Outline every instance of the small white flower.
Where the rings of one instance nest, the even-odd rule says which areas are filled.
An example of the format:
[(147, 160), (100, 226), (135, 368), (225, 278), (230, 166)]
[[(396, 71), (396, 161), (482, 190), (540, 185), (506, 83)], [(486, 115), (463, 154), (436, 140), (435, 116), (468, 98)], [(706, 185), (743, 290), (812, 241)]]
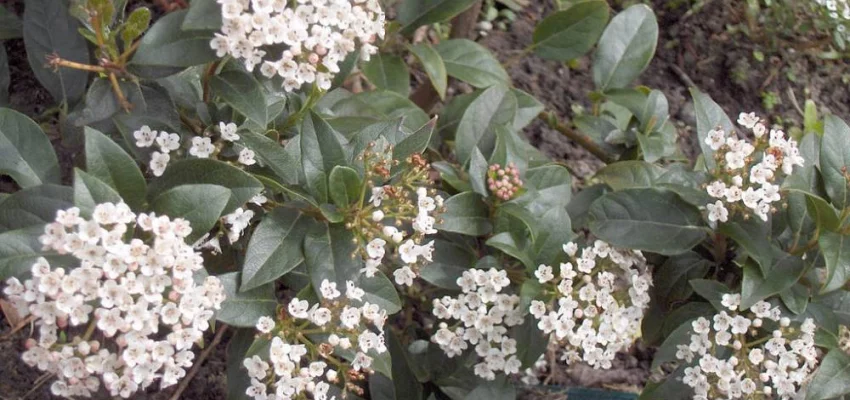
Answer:
[(759, 122), (759, 118), (754, 112), (746, 113), (740, 113), (737, 123), (749, 129), (751, 129)]
[(395, 282), (399, 285), (405, 286), (409, 286), (413, 284), (413, 280), (416, 278), (416, 274), (411, 270), (409, 266), (405, 266), (398, 269), (393, 272)]
[(190, 155), (200, 158), (207, 158), (215, 151), (215, 147), (212, 143), (210, 138), (204, 137), (192, 137), (192, 145), (189, 151)]
[(143, 148), (152, 146), (157, 138), (158, 132), (151, 130), (149, 126), (145, 125), (138, 130), (133, 133), (133, 135), (136, 140), (135, 146)]
[(219, 129), (221, 134), (221, 138), (226, 141), (233, 142), (239, 140), (240, 136), (236, 133), (238, 128), (235, 123), (229, 123), (225, 124), (224, 122), (219, 122)]
[(166, 153), (176, 150), (180, 148), (180, 136), (175, 133), (160, 132), (158, 137), (156, 138), (156, 142), (159, 147), (161, 152)]
[(383, 220), (385, 216), (383, 212), (379, 210), (377, 210), (373, 212), (371, 216), (372, 221), (377, 222), (379, 222)]
[(385, 255), (385, 251), (386, 241), (380, 238), (375, 238), (367, 244), (366, 249), (368, 256), (372, 259), (376, 259), (381, 260)]
[(262, 333), (270, 333), (275, 326), (275, 321), (271, 318), (267, 316), (263, 316), (259, 318), (259, 319), (256, 325), (256, 329)]
[(407, 240), (399, 247), (398, 251), (401, 258), (403, 262), (407, 264), (411, 264), (416, 263), (419, 255), (418, 248), (412, 240)]
[(338, 298), (341, 294), (337, 288), (337, 283), (333, 282), (328, 281), (330, 280), (324, 279), (320, 286), (320, 290), (322, 297), (326, 299), (331, 300)]
[(251, 150), (247, 148), (243, 148), (239, 153), (238, 162), (242, 164), (247, 166), (254, 165), (256, 162), (255, 158), (255, 153)]
[(153, 175), (158, 177), (163, 175), (164, 172), (167, 167), (170, 160), (170, 157), (168, 153), (162, 153), (154, 151), (151, 155), (150, 167)]

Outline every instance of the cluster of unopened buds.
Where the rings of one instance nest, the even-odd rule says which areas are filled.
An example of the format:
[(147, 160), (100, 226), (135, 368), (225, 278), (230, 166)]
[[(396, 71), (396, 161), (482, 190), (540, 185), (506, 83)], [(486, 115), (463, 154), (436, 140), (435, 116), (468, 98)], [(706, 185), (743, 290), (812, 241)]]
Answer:
[(392, 183), (377, 185), (375, 181), (383, 183), (390, 179), (392, 167), (399, 165), (386, 156), (393, 150), (389, 147), (381, 151), (374, 151), (375, 145), (370, 145), (361, 157), (366, 171), (367, 178), (365, 184), (370, 194), (368, 201), (364, 198), (352, 208), (346, 227), (354, 232), (359, 252), (365, 263), (362, 272), (368, 277), (374, 277), (383, 265), (390, 269), (388, 255), (395, 252), (401, 266), (392, 270), (396, 284), (410, 286), (419, 275), (420, 266), (433, 261), (434, 241), (425, 242), (426, 237), (437, 233), (436, 227), (437, 218), (444, 210), (443, 198), (427, 188), (433, 184), (429, 177), (430, 165), (420, 154), (414, 154), (408, 158), (406, 167)]
[[(780, 174), (791, 175), (795, 166), (803, 166), (805, 161), (800, 154), (796, 141), (786, 137), (783, 131), (776, 129), (768, 129), (754, 113), (741, 113), (737, 122), (742, 126), (752, 131), (756, 141), (752, 144), (718, 127), (709, 132), (705, 141), (715, 152), (718, 165), (714, 180), (706, 188), (709, 195), (717, 200), (706, 205), (709, 221), (714, 222), (727, 222), (735, 211), (740, 211), (747, 219), (752, 213), (765, 222), (773, 209), (772, 204), (780, 200), (780, 186), (776, 182)], [(753, 157), (758, 151), (760, 158)]]
[(695, 390), (694, 400), (723, 399), (759, 399), (766, 398), (791, 399), (808, 379), (818, 363), (818, 354), (814, 341), (816, 326), (811, 318), (806, 319), (799, 325), (792, 324), (790, 319), (782, 316), (780, 310), (763, 301), (757, 303), (746, 313), (739, 311), (741, 294), (725, 294), (722, 298), (722, 305), (727, 308), (714, 316), (711, 320), (701, 317), (692, 322), (692, 331), (689, 344), (679, 345), (676, 357), (689, 365), (684, 371), (683, 382)]
[[(181, 148), (181, 136), (175, 133), (158, 132), (145, 125), (133, 133), (136, 147), (143, 148), (157, 146), (158, 150), (152, 152), (149, 166), (154, 176), (162, 176), (171, 160), (173, 152), (178, 152)], [(188, 150), (189, 155), (198, 158), (209, 158), (217, 154), (218, 148), (211, 138), (206, 136), (196, 136), (191, 139), (191, 146)], [(241, 138), (237, 133), (237, 126), (233, 123), (226, 123), (222, 122), (219, 124), (220, 138), (226, 142), (236, 142)], [(255, 152), (243, 146), (239, 151), (237, 162), (242, 165), (248, 166), (256, 164)]]
[(649, 291), (652, 281), (645, 258), (639, 251), (613, 248), (607, 243), (598, 240), (591, 246), (585, 247), (577, 257), (578, 247), (573, 241), (563, 246), (570, 261), (559, 265), (557, 273), (552, 266), (540, 265), (534, 274), (550, 298), (548, 301), (533, 300), (529, 311), (538, 321), (538, 327), (564, 349), (563, 359), (569, 362), (583, 361), (595, 368), (608, 369), (618, 352), (631, 346), (640, 333), (642, 319), (650, 301)]
[(494, 380), (497, 372), (502, 371), (506, 374), (519, 373), (522, 363), (517, 357), (517, 341), (508, 336), (509, 328), (522, 324), (526, 313), (519, 307), (520, 297), (500, 292), (511, 284), (505, 270), (491, 270), (471, 269), (464, 272), (457, 282), (463, 292), (456, 297), (446, 296), (433, 300), (433, 312), (436, 317), (453, 323), (452, 327), (446, 322), (441, 322), (437, 331), (431, 338), (450, 358), (459, 356), (472, 345), (480, 359), (474, 366), (474, 374), (488, 380)]
[(522, 192), (523, 185), (518, 168), (513, 163), (509, 163), (504, 169), (500, 164), (493, 164), (488, 168), (487, 177), (487, 183), (489, 191), (500, 200), (505, 201), (510, 200)]
[[(10, 277), (4, 292), (22, 315), (33, 314), (38, 334), (38, 339), (27, 339), (23, 362), (57, 376), (50, 389), (54, 395), (66, 397), (89, 397), (100, 389), (101, 380), (109, 395), (127, 398), (151, 385), (158, 377), (162, 388), (176, 384), (193, 364), (193, 346), (209, 328), (214, 311), (219, 308), (225, 297), (223, 288), (217, 277), (206, 277), (200, 285), (195, 282), (196, 273), (203, 272), (203, 258), (184, 242), (191, 229), (188, 221), (149, 214), (136, 215), (124, 204), (103, 203), (95, 207), (91, 219), (83, 219), (78, 208), (59, 211), (55, 221), (47, 225), (40, 240), (46, 249), (70, 255), (80, 263), (75, 269), (53, 268), (42, 257), (32, 266), (32, 278), (22, 282)], [(126, 233), (138, 228), (151, 240), (133, 239), (125, 241)]]
[[(315, 83), (322, 90), (329, 90), (334, 75), (340, 71), (340, 65), (348, 54), (360, 48), (361, 58), (368, 60), (371, 54), (377, 53), (376, 40), (384, 36), (385, 16), (378, 0), (298, 0), (296, 5), (294, 1), (280, 0), (217, 0), (222, 9), (223, 25), (220, 33), (216, 34), (210, 45), (220, 58), (226, 55), (242, 60), (247, 70), (252, 71), (259, 64), (261, 74), (269, 78), (281, 76), (284, 90), (288, 92), (298, 89), (305, 83)], [(274, 47), (285, 44), (286, 49), (282, 51)]]
[[(256, 326), (261, 336), (272, 339), (268, 355), (254, 355), (245, 359), (243, 363), (252, 381), (245, 394), (257, 400), (298, 398), (309, 393), (314, 400), (328, 400), (332, 383), (361, 396), (364, 390), (354, 382), (364, 379), (373, 362), (373, 355), (387, 352), (383, 331), (388, 313), (377, 305), (363, 301), (364, 291), (348, 280), (343, 295), (335, 283), (325, 280), (320, 284), (321, 303), (310, 305), (308, 301), (293, 298), (286, 309), (290, 318), (282, 318), (279, 322), (270, 317), (261, 317)], [(354, 353), (353, 359), (347, 361), (340, 358), (340, 353)], [(315, 345), (313, 338), (326, 335), (327, 340)]]

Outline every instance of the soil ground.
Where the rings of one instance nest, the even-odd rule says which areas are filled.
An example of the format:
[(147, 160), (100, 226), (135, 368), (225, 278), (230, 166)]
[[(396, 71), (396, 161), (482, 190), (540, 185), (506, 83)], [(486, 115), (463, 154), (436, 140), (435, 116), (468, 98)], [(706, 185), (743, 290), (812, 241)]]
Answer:
[[(810, 54), (787, 48), (770, 50), (732, 29), (743, 22), (740, 0), (706, 0), (705, 7), (695, 13), (689, 13), (689, 4), (668, 8), (667, 3), (690, 3), (686, 1), (652, 0), (658, 18), (661, 35), (656, 56), (638, 83), (664, 92), (670, 103), (670, 115), (677, 121), (683, 150), (688, 155), (694, 155), (693, 127), (695, 123), (693, 107), (688, 92), (689, 85), (694, 84), (707, 93), (731, 115), (744, 111), (755, 111), (789, 127), (802, 124), (799, 109), (806, 99), (813, 99), (823, 111), (828, 110), (845, 119), (850, 118), (850, 96), (844, 83), (848, 70), (842, 61), (826, 61)], [(589, 107), (588, 93), (592, 90), (589, 58), (581, 59), (574, 68), (528, 55), (515, 63), (509, 70), (516, 86), (534, 95), (565, 121), (571, 117), (575, 106)], [(38, 84), (30, 70), (22, 40), (9, 40), (3, 43), (9, 57), (11, 77), (10, 106), (35, 119), (45, 127), (56, 145), (67, 181), (74, 164), (75, 146), (62, 144), (55, 117), (49, 111), (53, 103), (49, 94)], [(620, 355), (614, 369), (607, 371), (596, 371), (582, 365), (567, 367), (555, 362), (540, 372), (541, 381), (547, 385), (591, 387), (635, 391), (644, 384), (649, 375), (652, 350), (639, 343), (629, 352)], [(33, 384), (41, 375), (19, 360), (23, 339), (30, 333), (25, 329), (6, 340), (9, 327), (0, 312), (0, 399), (50, 399), (48, 385), (37, 387)], [(577, 185), (581, 186), (602, 164), (590, 154), (538, 121), (525, 128), (529, 141), (553, 158), (565, 162), (577, 177)], [(535, 22), (552, 10), (553, 0), (534, 0), (507, 32), (494, 31), (479, 40), (505, 62), (530, 43)], [(206, 361), (183, 395), (184, 399), (223, 399), (225, 395), (225, 347), (230, 334), (226, 334), (223, 341)], [(564, 391), (527, 388), (522, 391), (524, 399), (565, 399)], [(771, 111), (764, 108), (763, 93), (775, 93), (781, 102)], [(175, 388), (133, 397), (137, 399), (168, 399)], [(22, 11), (21, 0), (0, 0), (1, 4), (18, 13)], [(10, 192), (17, 188), (8, 180), (0, 179), (0, 192)], [(753, 55), (757, 49), (767, 55), (764, 61), (757, 61)], [(615, 10), (621, 8), (620, 1), (612, 0)]]

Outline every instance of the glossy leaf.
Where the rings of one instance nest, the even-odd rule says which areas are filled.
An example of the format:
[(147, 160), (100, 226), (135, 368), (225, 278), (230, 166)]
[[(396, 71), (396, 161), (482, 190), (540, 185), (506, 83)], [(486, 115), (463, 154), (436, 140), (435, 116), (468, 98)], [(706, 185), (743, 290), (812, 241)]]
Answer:
[(818, 238), (818, 244), (823, 256), (825, 262), (827, 273), (826, 281), (820, 291), (823, 293), (835, 290), (841, 288), (850, 278), (850, 236), (845, 235), (828, 231), (823, 231)]
[(76, 69), (63, 68), (56, 72), (47, 63), (47, 57), (55, 53), (64, 60), (87, 64), (90, 58), (87, 41), (77, 32), (81, 25), (69, 12), (69, 4), (67, 0), (26, 0), (23, 18), (23, 35), (28, 61), (37, 79), (50, 93), (58, 103), (66, 99), (74, 101), (84, 94), (88, 80), (88, 72)]
[(616, 191), (628, 189), (641, 188), (651, 188), (657, 183), (659, 179), (666, 171), (662, 167), (644, 161), (630, 160), (610, 164), (604, 167), (595, 176)]
[(696, 279), (689, 282), (694, 291), (708, 301), (719, 311), (726, 309), (726, 307), (722, 305), (722, 296), (733, 292), (724, 284), (713, 280), (703, 279)]
[(240, 169), (220, 161), (208, 159), (186, 159), (175, 162), (169, 166), (161, 177), (152, 181), (149, 187), (148, 198), (152, 200), (162, 193), (172, 188), (187, 184), (211, 184), (225, 187), (230, 190), (230, 198), (222, 214), (228, 214), (246, 203), (253, 197), (263, 191), (263, 185), (255, 178)]
[(22, 22), (13, 12), (9, 11), (6, 7), (0, 6), (0, 40), (16, 39), (22, 37)]
[(848, 188), (847, 171), (850, 166), (850, 149), (847, 145), (850, 141), (850, 127), (842, 120), (836, 116), (830, 115), (825, 118), (824, 134), (821, 142), (820, 167), (826, 190), (833, 205), (839, 209), (847, 208), (850, 204), (850, 188)]
[(307, 180), (306, 185), (312, 195), (324, 204), (328, 198), (328, 174), (336, 165), (348, 165), (348, 157), (345, 153), (340, 137), (327, 122), (318, 115), (311, 112), (309, 116), (304, 117), (300, 138), (302, 160), (304, 173)]
[(192, 228), (192, 232), (187, 238), (187, 242), (194, 242), (208, 232), (218, 221), (230, 198), (230, 190), (222, 186), (207, 184), (189, 184), (175, 187), (164, 192), (155, 198), (152, 204), (152, 209), (159, 215), (167, 215), (171, 218), (182, 218), (188, 221)]
[(131, 61), (129, 67), (137, 74), (147, 78), (156, 78), (168, 76), (180, 72), (183, 68), (202, 64), (213, 61), (217, 58), (214, 51), (209, 47), (210, 34), (204, 31), (183, 31), (181, 27), (189, 11), (182, 10), (166, 14), (155, 23), (141, 39), (140, 44)]
[(654, 290), (655, 295), (665, 308), (679, 302), (687, 300), (693, 292), (692, 288), (689, 283), (691, 280), (703, 278), (709, 270), (713, 263), (695, 252), (690, 251), (685, 253), (668, 258), (667, 261), (653, 272)]
[(5, 48), (0, 48), (0, 107), (8, 105), (9, 99), (9, 88), (11, 83), (11, 79), (8, 61), (8, 59)]
[(399, 6), (397, 12), (398, 13), (397, 20), (402, 26), (401, 33), (408, 35), (412, 34), (418, 27), (447, 21), (463, 11), (473, 4), (477, 0), (403, 0)]
[(261, 160), (265, 166), (272, 170), (283, 182), (290, 185), (297, 184), (299, 180), (298, 171), (301, 167), (298, 161), (287, 152), (279, 143), (265, 136), (249, 131), (243, 131), (239, 133), (241, 141), (245, 146), (255, 152), (257, 158)]
[(826, 356), (815, 373), (810, 384), (805, 398), (807, 400), (821, 400), (834, 399), (844, 395), (850, 394), (850, 356), (841, 349), (832, 349)]
[(331, 172), (329, 178), (329, 191), (330, 199), (340, 208), (346, 207), (354, 203), (359, 200), (363, 183), (355, 170), (349, 167), (341, 166), (335, 166)]
[(489, 156), (495, 147), (497, 127), (509, 123), (516, 111), (516, 99), (509, 91), (507, 87), (499, 85), (488, 89), (470, 103), (464, 112), (457, 127), (457, 133), (455, 139), (455, 151), (460, 162), (465, 164), (470, 158), (474, 148), (478, 148), (485, 157)]
[(85, 139), (86, 171), (90, 174), (113, 187), (131, 208), (138, 209), (144, 202), (147, 185), (145, 180), (135, 161), (117, 144), (112, 140), (96, 130), (85, 127)]
[(706, 238), (707, 230), (704, 226), (700, 212), (693, 206), (687, 203), (673, 192), (654, 189), (635, 189), (605, 194), (592, 204), (589, 215), (591, 231), (599, 238), (616, 246), (644, 250), (667, 255), (679, 254), (689, 250)]
[(229, 70), (215, 76), (210, 80), (210, 84), (215, 93), (219, 96), (228, 104), (241, 113), (261, 126), (265, 126), (268, 122), (268, 116), (266, 103), (260, 83), (252, 76), (244, 72), (236, 70)]
[(443, 58), (448, 75), (468, 83), (477, 88), (484, 88), (496, 85), (510, 84), (510, 78), (500, 62), (495, 58), (491, 52), (482, 46), (468, 39), (454, 39), (445, 41), (436, 46), (436, 50)]
[(393, 150), (393, 159), (399, 161), (398, 165), (393, 166), (392, 170), (393, 174), (397, 174), (401, 171), (408, 167), (408, 158), (414, 154), (421, 154), (425, 152), (431, 140), (436, 123), (436, 117), (419, 129), (406, 137), (394, 145)]
[(639, 4), (631, 6), (614, 17), (608, 25), (600, 38), (597, 52), (594, 58), (592, 71), (594, 84), (598, 90), (604, 91), (610, 89), (626, 87), (639, 76), (648, 65), (654, 55), (658, 39), (658, 23), (652, 10), (646, 5)]
[(75, 169), (74, 176), (74, 205), (81, 209), (81, 215), (88, 217), (97, 204), (109, 202), (114, 203), (122, 202), (121, 196), (110, 185), (96, 177), (85, 172), (79, 169)]
[(769, 270), (765, 271), (764, 276), (757, 266), (752, 263), (748, 263), (744, 265), (744, 277), (741, 289), (742, 298), (740, 308), (742, 311), (748, 309), (757, 302), (779, 293), (788, 289), (795, 284), (803, 273), (805, 266), (803, 260), (798, 257), (785, 253), (776, 257), (777, 260)]
[(717, 231), (732, 239), (746, 251), (746, 253), (758, 263), (763, 273), (771, 268), (775, 251), (772, 245), (771, 232), (771, 227), (770, 222), (766, 223), (757, 218), (749, 218), (748, 220), (740, 221), (731, 221), (727, 223), (720, 224)]
[(532, 269), (537, 267), (526, 249), (521, 247), (521, 246), (510, 232), (502, 232), (492, 237), (486, 241), (487, 245), (498, 249), (523, 263), (527, 268)]
[(253, 328), (261, 316), (275, 317), (278, 303), (275, 294), (274, 283), (269, 283), (244, 292), (239, 290), (241, 278), (239, 271), (218, 276), (224, 288), (226, 297), (220, 308), (216, 313), (216, 320), (235, 327)]
[(714, 169), (716, 165), (714, 158), (714, 152), (711, 148), (705, 141), (709, 132), (719, 126), (723, 128), (725, 131), (730, 132), (735, 128), (732, 122), (720, 106), (707, 95), (701, 92), (696, 88), (690, 88), (690, 92), (694, 102), (697, 124), (697, 140), (700, 147), (708, 170)]
[(448, 77), (445, 64), (439, 53), (429, 43), (422, 43), (409, 47), (412, 54), (414, 54), (421, 64), (432, 85), (437, 92), (441, 99), (445, 99), (448, 82)]
[(242, 279), (240, 291), (245, 291), (253, 289), (273, 281), (292, 270), (303, 261), (302, 244), (312, 219), (302, 214), (298, 210), (280, 207), (265, 216), (255, 230), (249, 241), (242, 267)]
[(590, 51), (599, 39), (608, 21), (609, 15), (609, 8), (607, 2), (603, 0), (593, 0), (580, 3), (566, 10), (556, 12), (548, 16), (539, 23), (534, 31), (532, 47), (537, 55), (545, 59), (567, 61), (575, 59)]
[(478, 236), (485, 235), (491, 232), (493, 228), (488, 215), (488, 208), (479, 194), (472, 192), (465, 192), (456, 195), (450, 198), (445, 201), (446, 212), (441, 215), (442, 223), (438, 223), (436, 228), (443, 231), (458, 233), (471, 236)]
[(0, 108), (0, 174), (10, 176), (22, 188), (37, 186), (46, 183), (60, 183), (60, 172), (57, 158), (49, 139), (37, 124), (23, 114), (6, 108)]
[(181, 26), (181, 30), (212, 30), (216, 31), (220, 29), (222, 25), (222, 19), (221, 6), (214, 0), (192, 0), (190, 4), (189, 10)]
[(386, 90), (398, 93), (404, 96), (408, 96), (410, 91), (410, 74), (406, 64), (400, 56), (389, 54), (383, 54), (379, 53), (372, 56), (370, 60), (362, 66), (362, 72), (371, 83), (381, 90)]

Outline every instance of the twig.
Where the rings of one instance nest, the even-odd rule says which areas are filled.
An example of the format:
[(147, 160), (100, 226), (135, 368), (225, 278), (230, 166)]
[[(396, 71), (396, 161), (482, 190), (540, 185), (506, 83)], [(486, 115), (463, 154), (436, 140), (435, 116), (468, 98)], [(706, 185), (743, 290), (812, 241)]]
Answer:
[(12, 338), (12, 336), (36, 319), (34, 315), (31, 315), (22, 321), (16, 326), (12, 328), (10, 332), (5, 335), (1, 338), (0, 337), (0, 342), (4, 342)]
[(805, 119), (805, 113), (801, 107), (800, 106), (797, 100), (794, 92), (792, 88), (788, 86), (787, 91), (787, 93), (791, 102), (793, 106), (803, 119), (804, 117)]
[(684, 84), (690, 88), (698, 88), (695, 82), (689, 77), (687, 73), (678, 66), (674, 64), (670, 64), (669, 67), (674, 73)]
[(539, 114), (538, 117), (547, 123), (551, 128), (556, 130), (572, 140), (608, 165), (616, 160), (611, 155), (590, 138), (583, 134), (560, 122), (555, 115), (544, 111)]
[(53, 373), (46, 373), (37, 378), (32, 387), (25, 395), (20, 398), (25, 399), (29, 397), (29, 396), (33, 394), (47, 382), (48, 382), (50, 377), (54, 375)]
[(59, 54), (55, 52), (46, 56), (47, 64), (53, 68), (54, 70), (58, 70), (58, 68), (63, 67), (98, 73), (106, 73), (108, 72), (106, 68), (101, 66), (85, 64), (63, 59), (59, 56)]
[(193, 378), (197, 374), (206, 358), (210, 355), (212, 351), (221, 341), (224, 333), (227, 330), (228, 326), (224, 324), (221, 324), (213, 340), (203, 351), (200, 356), (184, 379), (182, 379), (178, 387), (174, 393), (170, 398), (170, 400), (178, 400), (182, 394), (186, 389)]

